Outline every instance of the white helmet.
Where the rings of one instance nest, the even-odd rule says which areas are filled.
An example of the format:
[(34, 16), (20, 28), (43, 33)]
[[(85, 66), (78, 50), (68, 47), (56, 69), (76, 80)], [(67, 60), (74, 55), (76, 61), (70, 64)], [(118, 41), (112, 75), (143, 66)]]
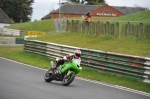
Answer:
[(74, 54), (75, 58), (78, 58), (76, 59), (80, 58), (81, 55), (81, 51), (79, 50), (75, 50)]

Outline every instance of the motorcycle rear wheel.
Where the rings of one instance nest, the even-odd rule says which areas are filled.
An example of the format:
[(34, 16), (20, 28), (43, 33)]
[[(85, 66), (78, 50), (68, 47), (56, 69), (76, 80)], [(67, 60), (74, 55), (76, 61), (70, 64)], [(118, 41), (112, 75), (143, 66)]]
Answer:
[(44, 80), (47, 82), (51, 82), (52, 80), (52, 73), (50, 73), (48, 72), (52, 69), (49, 69), (46, 73), (44, 77)]
[(69, 85), (74, 79), (75, 77), (75, 73), (73, 73), (66, 78), (64, 77), (62, 81), (62, 84), (65, 86)]

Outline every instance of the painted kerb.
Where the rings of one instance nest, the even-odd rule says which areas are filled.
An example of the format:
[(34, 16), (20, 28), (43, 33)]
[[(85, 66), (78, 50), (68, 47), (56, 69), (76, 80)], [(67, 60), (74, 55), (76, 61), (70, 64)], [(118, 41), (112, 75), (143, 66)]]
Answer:
[(29, 52), (37, 54), (46, 56), (52, 58), (60, 58), (69, 53), (73, 53), (75, 49), (80, 49), (82, 52), (82, 60), (81, 65), (86, 67), (93, 68), (101, 72), (109, 73), (118, 75), (119, 76), (125, 76), (141, 80), (144, 82), (150, 83), (150, 58), (135, 56), (120, 54), (119, 54), (97, 50), (88, 49), (75, 47), (63, 45), (53, 43), (37, 41), (38, 40), (25, 40), (24, 47), (25, 52)]

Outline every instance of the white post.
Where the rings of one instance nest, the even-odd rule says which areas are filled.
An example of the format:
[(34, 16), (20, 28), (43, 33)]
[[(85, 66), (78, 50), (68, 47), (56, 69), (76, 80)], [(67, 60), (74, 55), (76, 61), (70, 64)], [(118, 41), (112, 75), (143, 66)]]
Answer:
[(60, 19), (60, 0), (59, 1), (59, 21)]

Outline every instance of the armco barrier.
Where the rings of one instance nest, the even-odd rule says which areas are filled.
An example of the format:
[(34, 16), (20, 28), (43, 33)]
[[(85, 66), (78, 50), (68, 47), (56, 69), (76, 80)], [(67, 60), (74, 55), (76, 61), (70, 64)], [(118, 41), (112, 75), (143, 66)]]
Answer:
[(33, 40), (25, 40), (24, 44), (24, 48), (25, 52), (29, 52), (37, 54), (46, 56), (52, 58), (56, 58), (56, 57), (60, 58), (69, 53), (73, 53), (75, 49), (80, 49), (82, 52), (82, 60), (81, 65), (86, 67), (93, 68), (101, 72), (109, 73), (111, 74), (115, 74), (119, 76), (126, 76), (131, 77), (136, 79), (141, 80), (144, 82), (150, 83), (150, 58), (148, 58), (136, 56), (127, 55), (119, 54), (114, 53), (88, 49), (75, 47), (63, 45), (52, 43), (44, 42)]

